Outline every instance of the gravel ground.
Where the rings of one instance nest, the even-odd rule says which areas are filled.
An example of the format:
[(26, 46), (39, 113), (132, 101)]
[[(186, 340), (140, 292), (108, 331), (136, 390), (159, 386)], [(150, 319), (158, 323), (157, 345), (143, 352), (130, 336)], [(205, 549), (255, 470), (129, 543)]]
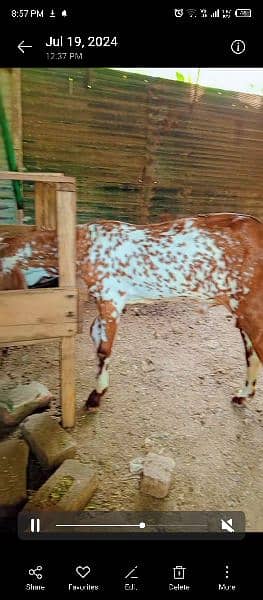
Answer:
[[(260, 375), (256, 396), (245, 408), (231, 405), (231, 397), (243, 384), (245, 373), (244, 353), (240, 335), (231, 316), (222, 308), (213, 308), (205, 315), (200, 314), (195, 303), (181, 299), (175, 302), (128, 307), (127, 313), (122, 316), (118, 337), (114, 349), (111, 368), (111, 386), (98, 412), (86, 414), (83, 405), (93, 386), (96, 366), (95, 356), (89, 334), (89, 326), (95, 315), (95, 306), (87, 302), (83, 333), (77, 337), (77, 423), (71, 434), (77, 441), (80, 460), (95, 465), (99, 474), (100, 486), (87, 508), (102, 510), (241, 510), (245, 512), (248, 530), (263, 531), (263, 384)], [(8, 355), (3, 357), (0, 384), (5, 385), (24, 383), (36, 380), (48, 386), (54, 394), (54, 400), (50, 409), (52, 415), (59, 417), (58, 348), (56, 342), (45, 346), (40, 345), (11, 349)], [(130, 473), (129, 464), (132, 459), (142, 456), (150, 449), (172, 457), (176, 465), (172, 488), (167, 498), (160, 500), (141, 495), (138, 487), (139, 475)]]

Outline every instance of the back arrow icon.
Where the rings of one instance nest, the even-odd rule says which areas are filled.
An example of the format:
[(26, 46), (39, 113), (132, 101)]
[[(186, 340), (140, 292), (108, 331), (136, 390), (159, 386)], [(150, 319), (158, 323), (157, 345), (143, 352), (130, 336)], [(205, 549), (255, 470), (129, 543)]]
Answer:
[(24, 48), (30, 48), (33, 46), (29, 45), (22, 45), (24, 44), (24, 40), (20, 42), (17, 47), (18, 47), (19, 50), (23, 53), (24, 53)]

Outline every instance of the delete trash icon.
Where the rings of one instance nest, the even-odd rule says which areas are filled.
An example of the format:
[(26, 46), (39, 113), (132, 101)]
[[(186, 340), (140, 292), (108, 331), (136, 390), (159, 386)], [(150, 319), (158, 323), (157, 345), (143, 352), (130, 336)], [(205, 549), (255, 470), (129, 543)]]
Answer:
[(185, 571), (186, 569), (182, 566), (177, 566), (173, 568), (173, 576), (175, 580), (184, 580), (185, 575)]

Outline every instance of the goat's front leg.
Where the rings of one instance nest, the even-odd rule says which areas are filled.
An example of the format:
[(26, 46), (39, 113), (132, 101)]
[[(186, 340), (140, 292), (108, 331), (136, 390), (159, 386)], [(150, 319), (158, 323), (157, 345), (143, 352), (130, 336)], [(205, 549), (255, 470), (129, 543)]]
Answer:
[(90, 394), (86, 403), (87, 409), (93, 408), (99, 406), (101, 398), (106, 391), (109, 385), (109, 364), (114, 340), (116, 335), (119, 318), (119, 312), (113, 304), (112, 302), (98, 302), (99, 316), (94, 321), (91, 327), (90, 333), (95, 346), (98, 360), (98, 371), (96, 383), (96, 387)]

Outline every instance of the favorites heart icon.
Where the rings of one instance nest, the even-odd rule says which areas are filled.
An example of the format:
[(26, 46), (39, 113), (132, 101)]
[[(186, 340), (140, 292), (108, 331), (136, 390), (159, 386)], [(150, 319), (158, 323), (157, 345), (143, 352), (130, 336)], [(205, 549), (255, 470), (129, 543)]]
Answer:
[(77, 566), (76, 568), (76, 572), (81, 578), (85, 578), (90, 572), (90, 567), (86, 565), (87, 566)]

